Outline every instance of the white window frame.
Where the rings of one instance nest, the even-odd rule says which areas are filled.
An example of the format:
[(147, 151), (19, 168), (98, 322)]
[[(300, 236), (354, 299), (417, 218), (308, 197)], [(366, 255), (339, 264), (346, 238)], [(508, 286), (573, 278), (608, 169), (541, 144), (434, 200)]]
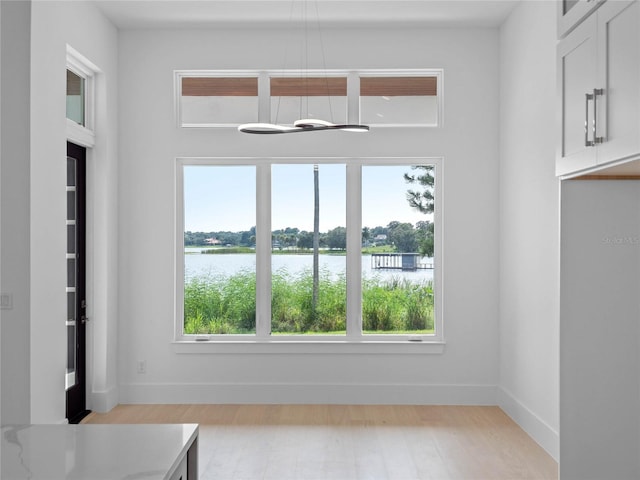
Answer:
[(72, 47), (67, 44), (67, 49), (66, 68), (85, 80), (85, 95), (84, 104), (85, 126), (81, 125), (66, 117), (66, 123), (67, 139), (71, 142), (87, 148), (93, 148), (95, 145), (95, 77), (100, 71), (98, 67)]
[(218, 124), (214, 123), (200, 124), (183, 124), (181, 103), (182, 93), (182, 78), (189, 77), (258, 77), (258, 121), (264, 123), (271, 123), (271, 110), (270, 77), (347, 77), (347, 122), (354, 124), (359, 123), (360, 117), (360, 77), (428, 76), (437, 78), (437, 86), (438, 121), (436, 125), (411, 124), (376, 124), (374, 128), (401, 127), (439, 128), (443, 126), (444, 118), (444, 94), (443, 69), (364, 69), (352, 70), (336, 69), (322, 70), (314, 69), (308, 70), (287, 69), (283, 70), (174, 70), (174, 108), (176, 127), (181, 128), (236, 128), (238, 124)]
[(441, 69), (431, 69), (427, 70), (421, 69), (393, 70), (395, 69), (382, 69), (380, 70), (363, 70), (358, 72), (358, 93), (357, 97), (358, 107), (358, 123), (360, 123), (360, 78), (367, 77), (421, 77), (428, 76), (437, 78), (437, 121), (436, 125), (418, 123), (412, 124), (399, 124), (387, 123), (375, 124), (375, 128), (384, 127), (409, 127), (432, 128), (442, 127), (444, 124), (444, 84), (443, 79), (444, 71)]
[[(176, 159), (175, 177), (176, 181), (175, 272), (175, 319), (174, 344), (177, 353), (379, 353), (442, 353), (444, 349), (442, 237), (443, 223), (443, 158), (419, 157), (330, 158), (272, 157), (268, 158), (246, 157), (220, 157), (200, 158), (182, 157)], [(346, 208), (347, 252), (346, 260), (347, 296), (347, 332), (345, 336), (325, 335), (270, 335), (270, 323), (263, 318), (271, 313), (271, 166), (278, 164), (346, 164), (347, 203)], [(361, 205), (362, 193), (361, 174), (362, 166), (423, 165), (434, 165), (436, 182), (434, 193), (436, 206), (434, 214), (434, 334), (362, 334)], [(270, 287), (256, 288), (256, 335), (187, 335), (183, 333), (184, 309), (184, 166), (229, 165), (237, 166), (248, 165), (256, 167), (256, 283)]]

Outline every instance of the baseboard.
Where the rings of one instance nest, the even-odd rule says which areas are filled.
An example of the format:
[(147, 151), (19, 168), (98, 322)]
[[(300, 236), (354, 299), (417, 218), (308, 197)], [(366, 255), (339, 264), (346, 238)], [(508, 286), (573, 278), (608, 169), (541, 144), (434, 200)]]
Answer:
[(106, 413), (108, 412), (120, 403), (119, 392), (118, 387), (111, 387), (104, 391), (92, 391), (89, 395), (88, 402), (88, 408), (93, 411), (100, 413)]
[(497, 405), (526, 432), (543, 448), (557, 461), (559, 460), (559, 433), (526, 406), (508, 391), (501, 387), (497, 387)]
[(396, 385), (278, 384), (128, 384), (120, 386), (119, 397), (120, 403), (137, 403), (166, 404), (189, 403), (248, 404), (346, 404), (449, 405), (496, 405), (496, 387), (492, 385)]

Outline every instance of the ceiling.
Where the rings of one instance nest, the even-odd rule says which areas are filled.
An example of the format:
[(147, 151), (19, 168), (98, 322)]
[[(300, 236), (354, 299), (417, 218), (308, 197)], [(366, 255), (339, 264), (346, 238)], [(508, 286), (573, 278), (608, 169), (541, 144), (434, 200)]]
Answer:
[[(248, 26), (275, 27), (291, 24), (302, 19), (302, 0), (96, 0), (94, 1), (107, 17), (120, 29), (189, 28)], [(323, 25), (360, 26), (391, 26), (395, 24), (406, 26), (438, 26), (447, 27), (464, 26), (496, 27), (501, 24), (520, 0), (307, 0), (308, 7), (307, 19), (320, 20)]]

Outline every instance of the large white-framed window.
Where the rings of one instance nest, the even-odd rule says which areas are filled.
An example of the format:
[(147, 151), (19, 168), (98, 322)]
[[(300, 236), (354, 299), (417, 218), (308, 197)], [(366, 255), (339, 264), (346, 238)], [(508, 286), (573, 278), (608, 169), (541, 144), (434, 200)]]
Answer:
[(440, 345), (444, 342), (442, 302), (442, 158), (176, 158), (176, 305), (175, 338), (179, 344), (298, 344), (373, 344)]

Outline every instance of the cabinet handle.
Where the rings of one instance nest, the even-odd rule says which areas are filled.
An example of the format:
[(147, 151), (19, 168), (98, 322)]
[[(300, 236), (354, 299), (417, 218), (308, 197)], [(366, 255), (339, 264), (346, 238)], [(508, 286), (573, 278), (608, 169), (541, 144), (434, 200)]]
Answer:
[(594, 89), (592, 97), (593, 97), (593, 141), (594, 145), (600, 144), (604, 142), (604, 137), (598, 136), (597, 134), (598, 130), (597, 103), (598, 103), (597, 98), (600, 94), (601, 97), (604, 93), (604, 89)]
[[(592, 93), (585, 94), (585, 147), (593, 147), (604, 142), (604, 137), (597, 135), (598, 128), (597, 127), (597, 97), (604, 94), (604, 89), (594, 89)], [(593, 107), (592, 111), (593, 115), (592, 129), (593, 136), (593, 140), (589, 140), (589, 101), (593, 101)]]
[(595, 101), (593, 93), (585, 93), (585, 121), (584, 125), (585, 129), (585, 147), (590, 147), (595, 146), (595, 141), (589, 140), (589, 101), (594, 100), (594, 114), (595, 112)]

